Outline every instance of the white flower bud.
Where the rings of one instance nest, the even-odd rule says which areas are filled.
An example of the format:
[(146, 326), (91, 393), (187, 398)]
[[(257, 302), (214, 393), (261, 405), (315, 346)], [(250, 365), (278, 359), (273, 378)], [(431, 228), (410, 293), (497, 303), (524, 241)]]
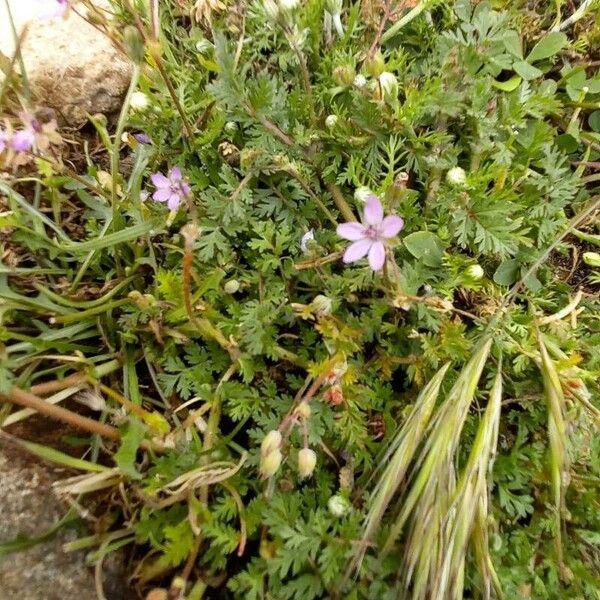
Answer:
[(300, 248), (303, 253), (306, 254), (308, 250), (308, 243), (314, 240), (314, 231), (315, 230), (311, 229), (305, 233), (302, 237), (300, 243)]
[(140, 91), (137, 91), (132, 94), (131, 99), (130, 105), (132, 110), (137, 112), (141, 112), (147, 109), (150, 103), (148, 96), (144, 93)]
[(367, 80), (365, 76), (361, 74), (357, 74), (354, 79), (353, 83), (356, 88), (361, 89), (365, 87), (367, 83)]
[(355, 190), (354, 194), (354, 198), (359, 202), (364, 203), (368, 200), (369, 196), (374, 195), (372, 191), (366, 186), (361, 186)]
[(446, 180), (450, 186), (458, 188), (463, 187), (467, 184), (467, 179), (466, 172), (462, 168), (457, 166), (449, 170), (446, 175)]
[(343, 0), (325, 0), (325, 6), (326, 10), (332, 15), (341, 14), (343, 7)]
[(208, 40), (204, 38), (197, 42), (195, 46), (196, 50), (199, 54), (204, 55), (208, 54), (213, 48), (213, 44)]
[(332, 304), (332, 300), (328, 297), (324, 295), (320, 294), (315, 297), (311, 303), (311, 307), (317, 316), (325, 316), (331, 314)]
[(269, 19), (273, 21), (277, 21), (279, 17), (280, 12), (280, 8), (274, 0), (263, 0), (262, 4), (264, 12)]
[(473, 264), (468, 267), (465, 271), (465, 275), (470, 279), (478, 281), (484, 277), (484, 272), (482, 267), (478, 264)]
[(398, 83), (396, 77), (392, 73), (383, 71), (379, 76), (379, 82), (384, 100), (394, 102), (397, 100), (398, 94)]
[(316, 453), (312, 449), (304, 448), (298, 452), (298, 464), (299, 474), (301, 478), (306, 478), (311, 476), (313, 472), (316, 465), (317, 457)]
[(298, 416), (305, 419), (309, 418), (311, 414), (311, 410), (309, 402), (303, 401), (296, 407), (295, 412)]
[(280, 6), (283, 11), (289, 12), (293, 11), (299, 4), (299, 0), (278, 0)]
[(343, 496), (339, 494), (336, 494), (329, 499), (328, 504), (328, 508), (330, 512), (333, 516), (340, 517), (344, 516), (350, 508), (350, 502)]
[(334, 128), (338, 121), (338, 117), (335, 115), (329, 115), (325, 120), (325, 124), (329, 129)]
[(595, 252), (583, 252), (583, 260), (587, 265), (595, 267), (600, 267), (600, 254)]
[(238, 129), (238, 124), (234, 121), (229, 121), (225, 124), (224, 129), (227, 133), (232, 134), (236, 133)]
[(260, 472), (263, 478), (267, 478), (273, 476), (278, 470), (281, 464), (283, 456), (280, 450), (276, 449), (261, 457), (260, 466)]
[(272, 430), (267, 433), (261, 444), (261, 454), (264, 456), (276, 450), (278, 450), (282, 442), (282, 437), (281, 433), (277, 430)]
[(227, 281), (224, 286), (224, 291), (228, 294), (235, 294), (240, 288), (240, 282), (237, 280), (233, 279), (228, 281)]

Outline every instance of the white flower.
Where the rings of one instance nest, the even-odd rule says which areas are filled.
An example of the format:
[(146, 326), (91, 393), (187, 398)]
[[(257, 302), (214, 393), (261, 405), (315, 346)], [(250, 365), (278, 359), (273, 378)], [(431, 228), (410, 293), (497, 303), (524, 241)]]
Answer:
[(333, 516), (340, 517), (344, 516), (350, 508), (350, 502), (343, 496), (339, 494), (336, 494), (329, 499), (328, 504), (328, 508), (330, 512)]
[(462, 168), (457, 166), (449, 170), (446, 175), (446, 179), (449, 184), (454, 187), (463, 187), (467, 184), (467, 179), (466, 172)]
[(365, 76), (361, 74), (357, 74), (354, 79), (353, 83), (356, 88), (361, 89), (365, 87), (367, 83), (367, 80)]
[(311, 229), (305, 233), (302, 237), (300, 243), (300, 248), (301, 250), (305, 255), (308, 251), (308, 244), (309, 242), (314, 240), (314, 229)]
[(147, 109), (150, 103), (148, 96), (144, 93), (140, 91), (137, 91), (132, 94), (131, 101), (131, 109), (137, 112), (141, 112)]
[(325, 125), (329, 128), (334, 128), (338, 121), (338, 117), (335, 115), (328, 115), (326, 119), (325, 120)]

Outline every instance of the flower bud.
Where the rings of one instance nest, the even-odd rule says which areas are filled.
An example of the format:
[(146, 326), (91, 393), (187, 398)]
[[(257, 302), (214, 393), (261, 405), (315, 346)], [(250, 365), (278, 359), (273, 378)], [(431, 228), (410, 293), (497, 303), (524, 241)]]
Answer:
[(600, 254), (595, 252), (583, 252), (583, 260), (587, 265), (595, 267), (600, 267)]
[(281, 433), (277, 430), (272, 430), (267, 433), (261, 444), (261, 455), (265, 456), (279, 449), (282, 442), (282, 437)]
[(384, 72), (385, 66), (385, 61), (383, 55), (379, 52), (368, 59), (364, 64), (365, 69), (370, 76), (374, 77), (378, 77)]
[(140, 64), (143, 60), (145, 51), (143, 38), (137, 28), (132, 25), (125, 27), (123, 37), (125, 48), (129, 57), (134, 62)]
[(356, 88), (361, 89), (365, 87), (367, 83), (367, 80), (365, 76), (361, 74), (357, 74), (353, 80), (353, 84)]
[(303, 401), (296, 407), (295, 412), (298, 416), (305, 419), (309, 418), (311, 414), (311, 410), (310, 405), (307, 401)]
[(355, 75), (354, 69), (349, 65), (340, 65), (333, 70), (332, 76), (335, 82), (339, 85), (350, 85), (353, 83)]
[(340, 494), (336, 494), (329, 499), (328, 504), (328, 508), (331, 514), (336, 517), (342, 517), (349, 511), (350, 507), (350, 503), (345, 497)]
[(398, 83), (396, 77), (392, 73), (388, 72), (384, 72), (379, 75), (379, 83), (381, 90), (381, 94), (384, 100), (388, 102), (396, 102), (398, 95)]
[(208, 40), (203, 38), (196, 42), (195, 48), (197, 52), (201, 55), (206, 55), (211, 52), (213, 48), (213, 44)]
[(311, 229), (305, 233), (302, 237), (300, 243), (300, 247), (301, 251), (305, 254), (308, 252), (308, 248), (309, 242), (314, 241), (314, 231), (315, 230)]
[(372, 191), (366, 186), (361, 186), (356, 189), (354, 193), (354, 198), (358, 201), (362, 203), (366, 203), (366, 202), (370, 196), (374, 195)]
[(233, 134), (237, 132), (238, 128), (237, 122), (233, 121), (229, 121), (225, 124), (224, 129), (228, 134)]
[(328, 297), (324, 295), (320, 294), (315, 297), (311, 303), (311, 307), (317, 316), (326, 316), (331, 314), (332, 304), (332, 300)]
[(268, 478), (274, 475), (278, 470), (281, 464), (283, 456), (280, 450), (276, 449), (261, 457), (260, 464), (260, 473), (263, 478)]
[(237, 280), (233, 279), (228, 281), (227, 281), (224, 286), (224, 291), (228, 294), (235, 294), (240, 288), (240, 282)]
[(462, 168), (457, 166), (449, 170), (446, 175), (446, 182), (453, 187), (458, 188), (465, 187), (467, 183), (467, 179), (466, 172)]
[(299, 4), (299, 0), (278, 0), (279, 5), (282, 10), (288, 12), (290, 12), (294, 10)]
[(306, 478), (311, 476), (313, 472), (316, 465), (317, 457), (315, 452), (311, 449), (307, 448), (304, 448), (298, 452), (298, 464), (299, 474), (301, 478)]
[(137, 91), (132, 94), (130, 104), (132, 110), (136, 112), (141, 112), (147, 109), (150, 102), (148, 96), (144, 93), (140, 91)]
[(335, 127), (338, 121), (338, 117), (335, 115), (329, 115), (325, 120), (325, 125), (330, 129)]
[(272, 21), (277, 21), (279, 17), (280, 13), (280, 8), (274, 0), (263, 0), (262, 5), (265, 13), (268, 19)]
[(484, 276), (484, 272), (482, 267), (478, 264), (472, 264), (465, 270), (465, 274), (467, 278), (477, 281), (482, 279)]
[(343, 0), (325, 0), (325, 9), (332, 15), (338, 15), (342, 12), (343, 4)]

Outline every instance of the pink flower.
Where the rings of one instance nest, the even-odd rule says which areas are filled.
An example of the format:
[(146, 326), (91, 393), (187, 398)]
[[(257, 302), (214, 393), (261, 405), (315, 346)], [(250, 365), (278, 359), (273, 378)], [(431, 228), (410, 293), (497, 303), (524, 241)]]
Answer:
[(68, 8), (68, 0), (34, 0), (35, 9), (37, 18), (41, 20), (50, 20), (56, 18), (60, 18), (64, 16)]
[(351, 222), (340, 224), (337, 228), (337, 233), (340, 237), (353, 242), (346, 250), (343, 257), (344, 263), (351, 263), (359, 260), (368, 255), (369, 265), (373, 271), (380, 271), (385, 261), (385, 251), (384, 240), (396, 236), (404, 226), (403, 218), (395, 215), (391, 215), (384, 218), (383, 208), (379, 199), (372, 194), (366, 201), (363, 216), (363, 223)]
[(157, 189), (152, 196), (153, 200), (160, 202), (166, 202), (170, 210), (176, 210), (184, 197), (190, 193), (190, 186), (183, 178), (181, 171), (178, 167), (172, 167), (166, 176), (159, 172), (155, 173), (150, 176), (152, 182)]
[(0, 153), (2, 153), (5, 149), (6, 148), (9, 141), (9, 137), (8, 134), (4, 129), (0, 127)]

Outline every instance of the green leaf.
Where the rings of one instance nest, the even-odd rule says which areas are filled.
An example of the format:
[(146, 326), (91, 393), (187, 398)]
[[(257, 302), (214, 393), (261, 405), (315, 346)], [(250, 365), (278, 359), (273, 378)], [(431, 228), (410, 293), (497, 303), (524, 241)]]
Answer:
[(527, 57), (528, 62), (534, 62), (554, 56), (568, 44), (568, 37), (562, 32), (551, 32), (540, 40), (537, 43)]
[(511, 92), (518, 88), (522, 80), (521, 76), (515, 75), (506, 81), (501, 81), (493, 80), (492, 85), (496, 88), (506, 92)]
[(505, 261), (499, 265), (493, 276), (493, 280), (498, 284), (508, 286), (514, 283), (517, 279), (519, 271), (519, 262), (513, 258)]
[(525, 61), (518, 61), (513, 64), (514, 71), (519, 75), (525, 80), (530, 80), (534, 79), (543, 75), (543, 72)]
[(425, 231), (421, 231), (408, 235), (403, 241), (408, 251), (416, 258), (423, 261), (426, 266), (433, 267), (441, 266), (443, 254), (443, 246), (441, 240), (433, 233)]
[(599, 132), (600, 134), (600, 110), (598, 110), (591, 113), (588, 118), (588, 123), (590, 127), (594, 132)]
[(522, 59), (523, 57), (523, 52), (521, 40), (520, 36), (517, 31), (512, 30), (508, 31), (503, 40), (504, 45), (506, 50), (511, 54), (516, 57)]
[(138, 420), (131, 418), (125, 427), (121, 442), (121, 446), (114, 456), (114, 460), (118, 468), (125, 474), (134, 479), (141, 479), (141, 475), (137, 470), (135, 464), (137, 451), (141, 443), (145, 436), (145, 428)]

